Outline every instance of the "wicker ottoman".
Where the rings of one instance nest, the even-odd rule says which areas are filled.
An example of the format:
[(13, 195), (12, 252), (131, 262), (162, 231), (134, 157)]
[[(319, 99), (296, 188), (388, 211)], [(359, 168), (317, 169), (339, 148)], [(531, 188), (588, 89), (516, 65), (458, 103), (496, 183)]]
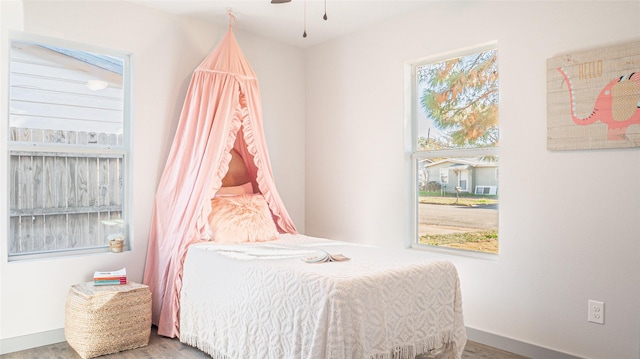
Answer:
[(145, 346), (149, 343), (151, 324), (151, 295), (148, 286), (135, 283), (129, 283), (122, 285), (116, 285), (94, 286), (93, 282), (88, 282), (75, 285), (70, 288), (67, 298), (65, 312), (65, 336), (69, 345), (83, 358), (91, 358), (103, 355)]

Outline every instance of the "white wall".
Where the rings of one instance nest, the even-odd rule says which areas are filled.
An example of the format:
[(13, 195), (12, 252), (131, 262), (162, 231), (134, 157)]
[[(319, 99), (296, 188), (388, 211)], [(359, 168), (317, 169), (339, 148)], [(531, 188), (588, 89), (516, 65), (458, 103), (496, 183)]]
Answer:
[(243, 19), (239, 18), (238, 31), (234, 31), (236, 38), (259, 80), (263, 112), (263, 124), (269, 152), (269, 157), (278, 191), (298, 231), (303, 234), (305, 230), (305, 194), (304, 185), (305, 163), (305, 123), (304, 119), (305, 111), (305, 77), (304, 54), (302, 50), (259, 37), (246, 34), (241, 31)]
[[(403, 64), (410, 61), (497, 40), (499, 49), (501, 150), (500, 157), (500, 253), (498, 261), (442, 254), (457, 265), (462, 285), (465, 322), (468, 327), (586, 358), (639, 358), (640, 308), (640, 149), (556, 152), (546, 150), (546, 59), (556, 55), (638, 40), (640, 2), (496, 2), (476, 1), (472, 2), (435, 2), (426, 10), (405, 15), (308, 50), (306, 80), (306, 233), (312, 235), (401, 248), (409, 234), (409, 176), (404, 134)], [(606, 302), (605, 326), (586, 321), (588, 298)]]
[[(215, 27), (196, 20), (167, 14), (142, 6), (125, 2), (83, 1), (25, 1), (21, 7), (20, 2), (2, 3), (2, 48), (5, 55), (7, 28), (130, 52), (134, 60), (134, 116), (134, 250), (120, 254), (103, 254), (56, 259), (7, 263), (6, 242), (0, 244), (0, 353), (12, 350), (17, 346), (39, 346), (51, 341), (59, 341), (64, 322), (64, 309), (67, 292), (72, 284), (91, 280), (94, 271), (126, 267), (130, 281), (141, 282), (146, 254), (150, 220), (156, 187), (169, 151), (192, 71), (215, 46), (226, 31), (226, 27)], [(300, 50), (243, 33), (240, 18), (237, 31), (233, 31), (259, 78), (263, 93), (265, 131), (270, 152), (274, 155), (271, 161), (278, 189), (293, 220), (299, 230), (304, 231), (304, 60)], [(7, 176), (0, 176), (0, 203), (7, 203)], [(6, 138), (7, 111), (2, 111), (0, 138)], [(0, 206), (0, 229), (7, 226), (6, 207)], [(0, 164), (6, 169), (6, 147), (1, 140)], [(6, 73), (6, 56), (1, 57), (2, 70)], [(2, 82), (2, 93), (6, 94), (6, 82)]]
[[(638, 39), (639, 2), (436, 2), (426, 11), (413, 13), (307, 50), (304, 57), (302, 51), (241, 32), (242, 18), (235, 35), (261, 81), (265, 129), (278, 189), (298, 229), (308, 234), (401, 248), (408, 235), (407, 155), (404, 150), (403, 67), (406, 61), (498, 40), (500, 61), (501, 110), (500, 259), (493, 261), (443, 254), (458, 266), (462, 283), (465, 320), (469, 327), (588, 358), (639, 358), (640, 308), (640, 220), (640, 153), (639, 149), (559, 152), (546, 151), (546, 59), (556, 55)], [(12, 28), (134, 53), (135, 189), (135, 250), (131, 252), (7, 264), (5, 241), (0, 247), (0, 353), (15, 339), (63, 329), (65, 296), (71, 284), (88, 280), (95, 269), (127, 267), (132, 280), (141, 281), (153, 196), (174, 132), (191, 71), (217, 42), (225, 30), (124, 2), (27, 2), (24, 8), (1, 1), (2, 54), (0, 68), (6, 74), (6, 29)], [(602, 326), (585, 322), (587, 299), (606, 301), (606, 324)], [(7, 203), (7, 178), (0, 175), (0, 202)], [(0, 166), (6, 168), (6, 148), (0, 140)], [(0, 138), (6, 138), (6, 111), (2, 112)], [(0, 228), (6, 228), (6, 207), (0, 205)], [(6, 82), (1, 82), (2, 104), (6, 109)], [(612, 179), (623, 179), (629, 186), (610, 185)]]

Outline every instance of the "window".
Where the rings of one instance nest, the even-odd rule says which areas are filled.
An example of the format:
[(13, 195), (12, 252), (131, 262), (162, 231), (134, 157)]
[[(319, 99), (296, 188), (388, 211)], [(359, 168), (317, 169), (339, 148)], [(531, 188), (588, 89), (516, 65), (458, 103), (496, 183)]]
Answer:
[(411, 106), (412, 110), (411, 158), (414, 193), (414, 247), (435, 246), (490, 253), (498, 253), (498, 146), (499, 142), (498, 111), (498, 63), (497, 50), (494, 46), (480, 48), (470, 52), (434, 61), (424, 61), (412, 64)]
[(116, 236), (130, 237), (131, 229), (127, 217), (130, 207), (129, 185), (130, 171), (129, 89), (130, 55), (102, 49), (19, 33), (11, 33), (9, 87), (10, 85), (8, 144), (9, 206), (8, 251), (10, 260), (84, 252), (108, 251), (108, 238)]

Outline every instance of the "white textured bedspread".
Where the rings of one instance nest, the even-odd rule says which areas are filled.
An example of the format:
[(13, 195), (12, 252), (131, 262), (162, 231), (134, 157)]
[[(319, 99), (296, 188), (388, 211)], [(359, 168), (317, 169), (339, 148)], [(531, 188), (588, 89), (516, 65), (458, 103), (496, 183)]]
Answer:
[[(236, 245), (198, 244), (190, 247), (185, 261), (180, 303), (180, 341), (201, 349), (215, 358), (235, 359), (252, 358), (344, 359), (348, 358), (405, 359), (447, 348), (446, 358), (460, 358), (466, 342), (461, 305), (461, 296), (457, 270), (449, 261), (424, 259), (430, 255), (406, 250), (394, 251), (337, 241), (287, 234), (272, 242)], [(317, 252), (318, 247), (332, 254), (341, 253), (352, 259), (344, 262), (307, 263), (301, 259)]]

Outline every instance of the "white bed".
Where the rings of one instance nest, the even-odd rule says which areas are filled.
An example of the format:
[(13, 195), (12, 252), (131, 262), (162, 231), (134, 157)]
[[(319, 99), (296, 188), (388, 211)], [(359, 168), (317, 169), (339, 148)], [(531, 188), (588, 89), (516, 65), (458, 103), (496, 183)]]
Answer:
[[(256, 358), (344, 359), (348, 358), (399, 359), (421, 357), (460, 358), (466, 341), (461, 305), (461, 295), (457, 271), (451, 262), (424, 258), (430, 254), (407, 251), (390, 251), (372, 247), (304, 236), (283, 234), (276, 241), (240, 244), (198, 244), (190, 246), (185, 260), (180, 299), (180, 341), (198, 348), (215, 358), (235, 359)], [(302, 259), (319, 254), (320, 249), (333, 253), (341, 253), (352, 259), (344, 262), (308, 263)]]

